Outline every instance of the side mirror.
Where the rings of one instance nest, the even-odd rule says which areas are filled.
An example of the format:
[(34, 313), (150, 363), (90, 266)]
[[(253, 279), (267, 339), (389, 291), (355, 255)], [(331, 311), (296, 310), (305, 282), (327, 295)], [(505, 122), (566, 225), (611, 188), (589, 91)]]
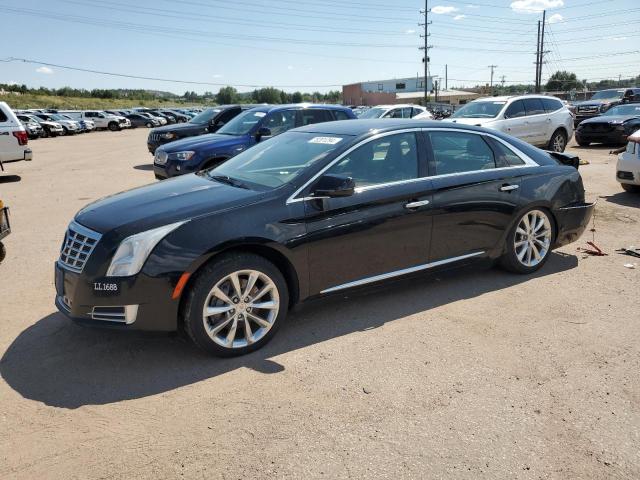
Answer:
[(342, 175), (326, 174), (319, 179), (314, 188), (313, 195), (317, 197), (327, 197), (331, 198), (340, 197), (347, 197), (353, 195), (355, 191), (356, 184), (353, 178)]
[(261, 140), (272, 137), (272, 133), (270, 129), (267, 127), (260, 127), (256, 134), (256, 140), (260, 141)]

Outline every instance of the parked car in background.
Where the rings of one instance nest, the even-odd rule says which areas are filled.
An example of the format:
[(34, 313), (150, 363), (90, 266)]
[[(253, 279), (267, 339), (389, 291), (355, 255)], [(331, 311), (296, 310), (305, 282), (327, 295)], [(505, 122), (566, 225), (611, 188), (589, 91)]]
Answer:
[(579, 102), (574, 102), (575, 112), (576, 117), (575, 122), (576, 127), (581, 122), (586, 119), (598, 116), (605, 112), (611, 108), (624, 103), (635, 103), (640, 102), (640, 88), (620, 88), (618, 89), (609, 89), (596, 92), (590, 100)]
[(67, 113), (74, 118), (81, 119), (87, 119), (93, 121), (97, 129), (107, 129), (111, 131), (118, 131), (124, 128), (129, 128), (131, 125), (129, 121), (124, 117), (110, 114), (102, 111), (82, 111), (78, 112), (73, 112)]
[(242, 112), (255, 107), (255, 105), (222, 105), (222, 106), (210, 108), (197, 115), (188, 122), (177, 125), (169, 125), (152, 130), (149, 134), (147, 141), (147, 146), (150, 153), (154, 154), (156, 149), (161, 145), (184, 138), (207, 134), (208, 133), (214, 133), (229, 121)]
[(0, 264), (6, 257), (6, 248), (2, 242), (2, 240), (8, 236), (11, 232), (11, 229), (9, 219), (9, 208), (5, 206), (2, 200), (0, 198)]
[(26, 130), (16, 115), (7, 104), (6, 102), (0, 102), (0, 170), (5, 170), (2, 166), (3, 163), (26, 160), (27, 161), (32, 160), (32, 152), (28, 145), (28, 135)]
[[(95, 130), (95, 123), (89, 120), (85, 119), (84, 119), (77, 120), (80, 126), (79, 133), (87, 133), (92, 131)], [(61, 116), (70, 120), (74, 120), (74, 118), (67, 114), (62, 114), (61, 112)]]
[(19, 119), (26, 131), (29, 139), (32, 140), (38, 139), (44, 135), (44, 132), (42, 126), (36, 122), (31, 120), (26, 121)]
[(46, 121), (32, 114), (18, 113), (17, 116), (19, 120), (26, 122), (35, 122), (39, 124), (43, 129), (42, 133), (42, 137), (54, 137), (59, 136), (64, 134), (64, 129), (59, 123), (55, 122)]
[(151, 128), (160, 124), (156, 120), (144, 115), (140, 113), (131, 113), (125, 117), (130, 121), (133, 128), (142, 127)]
[(452, 116), (441, 121), (461, 124), (479, 126), (503, 132), (536, 146), (558, 152), (563, 152), (573, 134), (574, 127), (573, 116), (561, 100), (554, 97), (537, 95), (525, 95), (523, 96), (509, 96), (481, 98), (466, 104), (454, 112)]
[(636, 193), (640, 193), (640, 130), (629, 136), (626, 150), (618, 156), (616, 171), (616, 180), (620, 183), (622, 188), (626, 191)]
[(34, 115), (46, 121), (52, 122), (56, 122), (62, 126), (63, 131), (62, 135), (73, 135), (79, 132), (81, 127), (77, 120), (72, 120), (60, 114), (56, 113), (34, 113)]
[(581, 146), (587, 146), (593, 143), (603, 143), (609, 145), (624, 145), (627, 141), (627, 137), (636, 131), (640, 129), (640, 103), (635, 104), (627, 104), (619, 105), (609, 109), (601, 115), (593, 118), (586, 119), (579, 124), (575, 132), (575, 138), (577, 143)]
[(381, 105), (373, 107), (362, 112), (358, 117), (360, 119), (391, 118), (413, 118), (418, 115), (423, 115), (423, 118), (430, 118), (430, 112), (424, 107), (418, 105), (404, 104), (400, 104), (396, 105)]
[[(183, 328), (194, 343), (211, 354), (225, 356), (246, 354), (265, 345), (274, 335), (293, 305), (305, 300), (345, 292), (398, 277), (479, 262), (498, 261), (505, 270), (530, 275), (544, 266), (553, 249), (577, 241), (588, 225), (595, 205), (586, 202), (583, 184), (575, 159), (563, 154), (544, 152), (508, 135), (469, 126), (407, 120), (337, 121), (299, 128), (252, 147), (214, 169), (118, 194), (98, 201), (79, 211), (69, 226), (55, 269), (56, 307), (66, 316), (85, 325), (108, 325), (121, 330), (150, 330), (169, 331)], [(255, 114), (262, 111), (266, 118), (273, 118), (265, 106), (242, 114), (227, 125), (256, 125)]]
[(183, 123), (187, 122), (196, 115), (187, 115), (175, 109), (170, 109), (170, 111), (176, 118), (177, 123)]
[(262, 106), (241, 113), (227, 123), (215, 133), (175, 141), (157, 148), (154, 158), (154, 171), (156, 178), (161, 179), (198, 171), (216, 166), (258, 143), (281, 134), (295, 127), (337, 120), (347, 120), (356, 118), (352, 111), (346, 107), (331, 105), (317, 105), (295, 104), (296, 105)]

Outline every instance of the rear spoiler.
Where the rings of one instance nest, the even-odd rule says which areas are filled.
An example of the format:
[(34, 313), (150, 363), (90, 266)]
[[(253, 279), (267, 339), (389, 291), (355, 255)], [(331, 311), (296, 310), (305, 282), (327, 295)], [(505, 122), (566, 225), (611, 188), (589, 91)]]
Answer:
[(567, 153), (563, 153), (552, 151), (546, 151), (550, 156), (562, 164), (566, 165), (571, 166), (577, 169), (579, 168), (579, 163), (580, 161), (578, 156), (574, 154)]

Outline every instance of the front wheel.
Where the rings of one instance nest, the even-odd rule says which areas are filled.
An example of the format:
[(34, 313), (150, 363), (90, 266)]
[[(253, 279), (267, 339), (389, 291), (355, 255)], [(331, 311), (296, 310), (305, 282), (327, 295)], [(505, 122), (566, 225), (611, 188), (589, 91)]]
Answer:
[(263, 257), (251, 254), (236, 254), (224, 256), (205, 267), (197, 276), (189, 291), (183, 314), (184, 326), (187, 333), (197, 346), (214, 355), (226, 357), (242, 355), (260, 348), (270, 340), (286, 317), (288, 306), (288, 290), (284, 277), (278, 268)]
[(152, 128), (153, 126), (149, 121), (147, 124), (146, 122), (146, 127), (148, 128)]
[(533, 208), (529, 210), (522, 215), (520, 219), (511, 229), (506, 240), (506, 251), (500, 260), (501, 266), (507, 270), (516, 273), (526, 274), (534, 272), (542, 267), (548, 258), (554, 236), (554, 225), (547, 210)]
[(0, 242), (0, 264), (6, 257), (6, 248), (2, 242)]
[(108, 124), (108, 129), (111, 131), (116, 131), (120, 130), (118, 123), (114, 122), (112, 122)]
[(557, 129), (553, 134), (549, 142), (548, 146), (549, 150), (556, 152), (562, 153), (565, 149), (567, 144), (567, 134), (561, 129)]

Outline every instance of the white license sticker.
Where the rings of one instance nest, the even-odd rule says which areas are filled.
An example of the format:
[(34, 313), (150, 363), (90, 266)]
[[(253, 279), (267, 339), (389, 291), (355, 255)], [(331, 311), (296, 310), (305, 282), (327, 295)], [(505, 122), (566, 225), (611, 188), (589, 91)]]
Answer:
[(323, 144), (334, 145), (340, 142), (342, 139), (338, 137), (315, 137), (308, 141), (310, 142), (307, 143)]
[(266, 112), (256, 112), (255, 111), (254, 116), (261, 118), (266, 116)]

